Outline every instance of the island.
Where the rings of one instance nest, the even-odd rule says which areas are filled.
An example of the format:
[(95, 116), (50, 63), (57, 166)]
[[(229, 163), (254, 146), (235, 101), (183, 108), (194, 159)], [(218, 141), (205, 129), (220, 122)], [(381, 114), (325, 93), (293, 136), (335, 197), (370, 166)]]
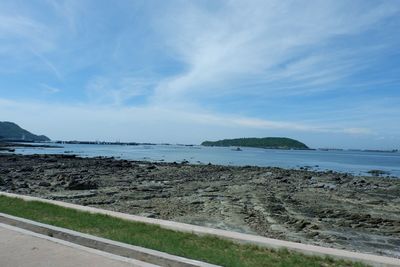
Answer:
[(200, 144), (205, 146), (209, 146), (230, 147), (228, 146), (245, 147), (265, 148), (272, 149), (296, 149), (307, 150), (310, 148), (302, 142), (290, 138), (282, 137), (265, 137), (263, 138), (245, 138), (227, 139), (215, 141), (205, 141)]

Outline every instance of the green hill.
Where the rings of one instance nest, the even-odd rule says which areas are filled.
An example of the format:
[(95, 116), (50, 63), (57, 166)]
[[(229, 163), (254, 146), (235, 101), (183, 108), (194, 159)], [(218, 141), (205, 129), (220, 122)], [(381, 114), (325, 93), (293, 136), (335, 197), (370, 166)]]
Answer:
[(264, 138), (247, 138), (227, 139), (216, 141), (205, 141), (200, 145), (207, 146), (224, 146), (222, 147), (231, 146), (251, 147), (264, 148), (287, 149), (310, 149), (305, 144), (293, 139), (281, 137), (266, 137)]
[(49, 141), (51, 140), (47, 137), (43, 135), (35, 135), (24, 129), (23, 129), (16, 124), (11, 122), (0, 122), (0, 142), (1, 140), (5, 141), (9, 140), (16, 141), (30, 141), (36, 142)]

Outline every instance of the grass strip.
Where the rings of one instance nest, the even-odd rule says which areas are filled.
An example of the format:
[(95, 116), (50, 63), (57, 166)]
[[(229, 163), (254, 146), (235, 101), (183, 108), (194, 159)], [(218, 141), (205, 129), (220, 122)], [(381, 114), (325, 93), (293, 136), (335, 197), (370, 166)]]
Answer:
[(275, 250), (249, 245), (239, 244), (213, 236), (202, 236), (165, 229), (155, 225), (129, 221), (100, 214), (94, 214), (37, 201), (26, 201), (16, 198), (0, 196), (0, 212), (15, 216), (24, 218), (51, 225), (69, 229), (117, 241), (160, 251), (188, 258), (225, 266), (240, 267), (251, 266), (264, 267), (277, 266), (281, 267), (298, 266), (312, 267), (323, 266), (354, 266), (359, 267), (367, 265), (328, 258), (309, 256), (286, 250)]

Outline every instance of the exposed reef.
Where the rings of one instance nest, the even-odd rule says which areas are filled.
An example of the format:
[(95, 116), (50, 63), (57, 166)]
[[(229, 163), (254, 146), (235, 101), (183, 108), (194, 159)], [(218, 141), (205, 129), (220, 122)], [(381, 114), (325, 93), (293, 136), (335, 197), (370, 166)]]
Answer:
[(274, 238), (370, 253), (400, 257), (400, 179), (355, 176), (331, 171), (319, 172), (305, 170), (292, 170), (268, 167), (239, 167), (211, 165), (195, 165), (176, 163), (160, 163), (118, 160), (107, 158), (79, 158), (73, 155), (41, 155), (25, 156), (9, 154), (0, 155), (0, 190), (81, 204), (150, 217), (159, 218), (261, 235)]

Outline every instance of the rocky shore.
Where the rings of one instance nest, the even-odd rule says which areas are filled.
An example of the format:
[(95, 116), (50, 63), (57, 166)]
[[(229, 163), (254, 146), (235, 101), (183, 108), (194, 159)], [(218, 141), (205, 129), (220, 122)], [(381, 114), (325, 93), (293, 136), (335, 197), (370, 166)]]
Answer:
[(195, 165), (172, 163), (158, 163), (118, 160), (107, 158), (79, 158), (72, 155), (41, 155), (25, 156), (9, 154), (0, 154), (0, 190), (58, 200), (145, 216), (256, 234), (274, 238), (376, 254), (400, 257), (400, 179), (355, 176), (333, 172), (319, 172), (304, 170), (291, 170), (268, 167), (232, 167), (212, 165)]

